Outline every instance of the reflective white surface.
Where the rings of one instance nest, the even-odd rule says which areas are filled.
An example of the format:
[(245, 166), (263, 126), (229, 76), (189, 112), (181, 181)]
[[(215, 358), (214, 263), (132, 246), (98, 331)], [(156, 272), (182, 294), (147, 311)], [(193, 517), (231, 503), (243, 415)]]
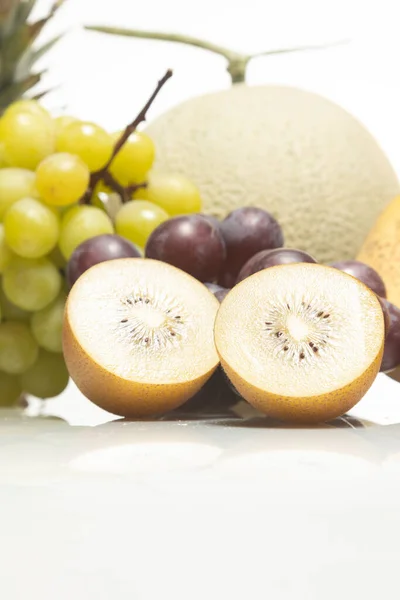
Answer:
[(352, 412), (363, 419), (361, 423), (353, 417), (317, 428), (277, 427), (249, 410), (247, 420), (232, 414), (213, 420), (190, 420), (183, 413), (167, 420), (141, 422), (107, 421), (108, 415), (91, 406), (71, 387), (63, 399), (49, 402), (46, 410), (83, 424), (72, 426), (60, 418), (25, 416), (15, 410), (0, 413), (0, 595), (8, 600), (25, 598), (95, 600), (123, 599), (158, 600), (162, 598), (201, 600), (205, 598), (331, 600), (339, 598), (386, 599), (398, 598), (398, 566), (400, 558), (400, 425), (380, 425), (372, 421), (400, 422), (400, 385), (381, 374), (366, 398)]

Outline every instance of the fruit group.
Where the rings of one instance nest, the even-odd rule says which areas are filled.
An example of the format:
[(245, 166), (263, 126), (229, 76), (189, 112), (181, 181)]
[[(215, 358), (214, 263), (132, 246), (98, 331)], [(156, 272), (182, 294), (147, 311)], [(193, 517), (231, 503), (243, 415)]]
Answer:
[(287, 246), (303, 249), (322, 262), (354, 258), (364, 238), (383, 208), (399, 191), (398, 180), (385, 155), (368, 131), (354, 118), (340, 107), (313, 93), (289, 87), (269, 86), (250, 86), (236, 84), (230, 89), (188, 100), (155, 120), (146, 130), (156, 144), (156, 168), (165, 172), (176, 172), (188, 177), (199, 187), (205, 212), (224, 218), (229, 212), (244, 205), (257, 206), (271, 212), (282, 226)]
[(303, 251), (289, 248), (280, 248), (272, 250), (264, 250), (256, 254), (246, 262), (240, 271), (236, 281), (238, 283), (253, 274), (267, 268), (274, 266), (303, 262), (310, 263), (316, 263), (315, 259)]
[(316, 264), (298, 263), (268, 268), (243, 281), (230, 292), (221, 305), (215, 324), (215, 340), (222, 366), (240, 394), (258, 409), (275, 418), (299, 422), (317, 422), (329, 420), (343, 414), (358, 402), (370, 386), (379, 370), (382, 358), (384, 339), (384, 321), (381, 306), (375, 294), (359, 281), (338, 270)]
[(154, 230), (147, 242), (145, 250), (146, 257), (163, 261), (181, 269), (203, 282), (212, 281), (218, 278), (224, 265), (226, 256), (226, 248), (220, 230), (214, 226), (200, 215), (196, 214), (178, 217), (167, 220)]
[(218, 357), (214, 346), (213, 327), (219, 303), (200, 282), (167, 264), (147, 259), (130, 258), (100, 263), (84, 273), (72, 288), (67, 301), (64, 325), (64, 354), (71, 377), (86, 396), (105, 410), (127, 417), (142, 417), (161, 413), (179, 406), (196, 393), (214, 372), (218, 364)]

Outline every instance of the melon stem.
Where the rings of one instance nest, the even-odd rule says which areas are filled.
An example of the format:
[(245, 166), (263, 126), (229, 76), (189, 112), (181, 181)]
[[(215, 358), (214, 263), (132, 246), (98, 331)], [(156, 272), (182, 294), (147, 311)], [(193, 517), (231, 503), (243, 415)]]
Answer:
[(344, 41), (335, 42), (328, 44), (301, 46), (271, 50), (250, 54), (243, 54), (208, 41), (187, 35), (170, 33), (102, 26), (86, 25), (85, 30), (121, 36), (171, 42), (184, 44), (200, 48), (214, 53), (224, 57), (228, 61), (227, 70), (231, 78), (232, 84), (241, 83), (245, 82), (247, 66), (252, 59), (265, 56), (282, 54), (303, 51), (324, 49), (333, 46), (344, 43)]

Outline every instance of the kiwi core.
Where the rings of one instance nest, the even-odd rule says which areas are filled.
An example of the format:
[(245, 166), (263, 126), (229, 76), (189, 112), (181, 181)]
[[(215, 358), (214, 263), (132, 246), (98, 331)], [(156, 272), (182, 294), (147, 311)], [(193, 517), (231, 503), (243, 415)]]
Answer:
[(218, 350), (225, 363), (242, 379), (261, 389), (267, 389), (273, 394), (297, 397), (324, 394), (333, 389), (345, 386), (359, 377), (375, 359), (382, 347), (383, 318), (381, 308), (375, 296), (362, 284), (350, 276), (329, 267), (305, 263), (268, 268), (244, 280), (232, 289), (222, 304), (217, 317), (215, 332)]

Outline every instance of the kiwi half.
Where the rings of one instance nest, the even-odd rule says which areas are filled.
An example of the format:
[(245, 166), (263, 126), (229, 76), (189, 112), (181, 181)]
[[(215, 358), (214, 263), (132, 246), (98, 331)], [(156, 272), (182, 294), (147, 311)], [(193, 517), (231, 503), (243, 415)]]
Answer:
[(67, 301), (64, 320), (63, 345), (66, 362), (71, 377), (83, 394), (100, 407), (115, 414), (127, 417), (141, 417), (162, 413), (177, 407), (193, 396), (211, 376), (219, 363), (213, 337), (213, 327), (219, 303), (203, 284), (175, 267), (155, 260), (136, 258), (128, 258), (100, 263), (83, 274), (72, 288)]
[(215, 340), (222, 366), (241, 395), (256, 408), (276, 419), (312, 423), (327, 421), (343, 414), (357, 403), (372, 384), (380, 368), (384, 344), (384, 321), (382, 309), (376, 295), (360, 281), (336, 269), (315, 264), (300, 263), (272, 267), (252, 275), (233, 288), (222, 303), (215, 323)]

